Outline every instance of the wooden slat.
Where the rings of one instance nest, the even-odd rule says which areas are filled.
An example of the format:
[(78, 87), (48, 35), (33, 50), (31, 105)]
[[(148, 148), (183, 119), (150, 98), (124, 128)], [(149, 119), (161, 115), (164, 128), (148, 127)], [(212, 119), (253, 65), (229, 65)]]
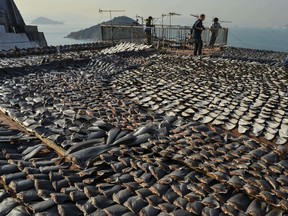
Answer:
[(52, 141), (46, 138), (44, 138), (38, 134), (32, 131), (28, 131), (25, 127), (26, 126), (21, 125), (21, 123), (17, 121), (15, 121), (8, 116), (2, 108), (0, 111), (0, 123), (2, 120), (2, 123), (8, 126), (9, 126), (10, 129), (16, 129), (21, 131), (25, 133), (26, 134), (33, 135), (40, 139), (43, 143), (51, 148), (56, 151), (56, 152), (59, 156), (63, 156), (65, 155), (65, 151), (63, 148), (56, 144)]

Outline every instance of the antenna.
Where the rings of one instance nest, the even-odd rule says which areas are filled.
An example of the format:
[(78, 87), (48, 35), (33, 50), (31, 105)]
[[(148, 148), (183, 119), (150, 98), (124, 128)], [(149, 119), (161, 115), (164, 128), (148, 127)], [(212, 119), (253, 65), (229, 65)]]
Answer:
[(233, 23), (230, 21), (218, 21), (222, 23), (224, 22), (227, 23)]
[(192, 16), (196, 18), (199, 18), (199, 15), (191, 14), (189, 15)]
[[(233, 23), (230, 21), (220, 20), (217, 22), (222, 23)], [(213, 15), (212, 18), (212, 23), (215, 17)]]
[(112, 12), (125, 12), (125, 10), (105, 10), (99, 9), (99, 13), (108, 12), (110, 13), (110, 19), (112, 19)]
[(182, 15), (174, 12), (169, 12), (169, 15), (172, 16), (177, 15), (179, 16)]
[(162, 20), (161, 21), (162, 23), (161, 24), (163, 29), (163, 23), (164, 25), (163, 21), (164, 17), (168, 15), (167, 14), (163, 14), (161, 16)]
[(108, 12), (110, 13), (110, 17), (111, 27), (111, 34), (112, 44), (113, 42), (113, 29), (112, 16), (112, 12), (125, 12), (125, 10), (105, 10), (99, 9), (99, 13)]
[(174, 12), (170, 12), (166, 15), (170, 17), (170, 27), (171, 25), (171, 20), (172, 16), (178, 16), (182, 15)]
[(143, 17), (136, 14), (136, 20), (137, 22), (139, 17), (140, 18), (142, 23), (141, 23), (143, 26), (143, 22), (144, 18)]

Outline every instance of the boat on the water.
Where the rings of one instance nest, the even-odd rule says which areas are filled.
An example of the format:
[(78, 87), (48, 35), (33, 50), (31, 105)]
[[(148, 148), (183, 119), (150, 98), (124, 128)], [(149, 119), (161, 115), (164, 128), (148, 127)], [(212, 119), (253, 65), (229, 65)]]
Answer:
[(21, 49), (28, 48), (43, 47), (48, 46), (43, 32), (38, 32), (38, 26), (26, 25), (16, 5), (13, 0), (0, 0), (0, 50), (6, 50), (18, 48)]

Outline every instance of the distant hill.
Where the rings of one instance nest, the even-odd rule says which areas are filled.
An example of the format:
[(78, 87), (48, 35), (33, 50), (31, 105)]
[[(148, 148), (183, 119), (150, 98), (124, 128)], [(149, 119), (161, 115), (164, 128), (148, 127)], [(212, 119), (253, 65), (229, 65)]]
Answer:
[[(106, 21), (108, 22), (103, 22), (100, 24), (98, 24), (88, 28), (75, 32), (71, 32), (70, 34), (65, 37), (68, 38), (79, 40), (97, 40), (101, 39), (101, 24), (104, 25), (106, 24), (107, 25), (111, 24), (111, 21)], [(125, 16), (119, 16), (121, 17), (116, 17), (112, 19), (113, 26), (114, 25), (135, 25), (135, 20)]]
[(56, 21), (43, 17), (39, 17), (37, 18), (30, 23), (33, 24), (45, 24), (56, 25), (63, 24), (63, 22)]

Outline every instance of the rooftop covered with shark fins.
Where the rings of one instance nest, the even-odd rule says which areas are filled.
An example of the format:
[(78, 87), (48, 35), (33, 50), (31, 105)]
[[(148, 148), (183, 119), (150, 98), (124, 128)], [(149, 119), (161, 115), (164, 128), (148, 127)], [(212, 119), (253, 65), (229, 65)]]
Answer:
[(107, 44), (95, 43), (90, 44), (62, 46), (60, 52), (54, 47), (32, 50), (22, 49), (18, 54), (0, 53), (0, 102), (1, 115), (0, 134), (0, 215), (48, 215), (247, 215), (287, 215), (288, 208), (287, 189), (288, 147), (287, 72), (281, 68), (281, 62), (287, 53), (235, 48), (227, 48), (220, 52), (198, 58), (187, 55), (159, 52), (150, 46), (131, 43)]

